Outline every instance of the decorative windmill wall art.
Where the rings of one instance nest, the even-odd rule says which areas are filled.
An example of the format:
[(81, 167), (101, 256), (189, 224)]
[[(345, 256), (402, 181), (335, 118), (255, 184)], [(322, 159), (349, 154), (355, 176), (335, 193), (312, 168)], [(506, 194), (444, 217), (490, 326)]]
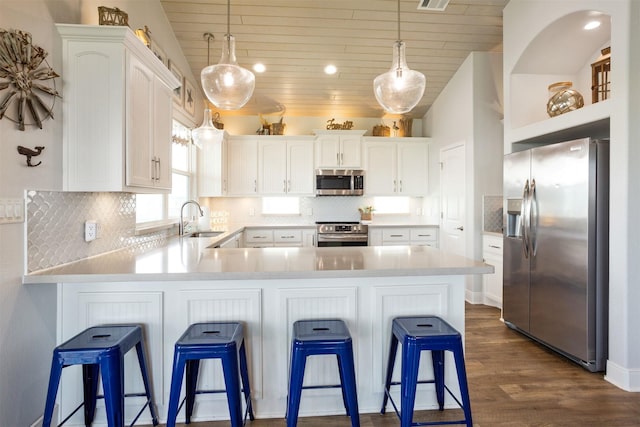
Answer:
[(26, 125), (34, 125), (42, 130), (42, 122), (49, 117), (53, 119), (53, 109), (56, 98), (61, 97), (56, 88), (55, 79), (60, 77), (49, 65), (46, 59), (48, 53), (42, 48), (32, 43), (32, 37), (30, 33), (18, 30), (5, 30), (0, 28), (0, 119), (5, 117), (17, 124), (19, 130), (24, 131)]

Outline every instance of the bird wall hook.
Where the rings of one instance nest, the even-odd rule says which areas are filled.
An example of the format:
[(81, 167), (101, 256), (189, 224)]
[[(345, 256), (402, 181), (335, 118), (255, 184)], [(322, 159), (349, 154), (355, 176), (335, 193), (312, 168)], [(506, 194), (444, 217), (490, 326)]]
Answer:
[(34, 150), (22, 146), (18, 146), (17, 149), (19, 153), (26, 156), (26, 161), (28, 166), (31, 167), (35, 167), (41, 164), (43, 162), (39, 162), (36, 164), (32, 164), (31, 162), (31, 158), (40, 155), (42, 151), (46, 147), (40, 146), (36, 146)]

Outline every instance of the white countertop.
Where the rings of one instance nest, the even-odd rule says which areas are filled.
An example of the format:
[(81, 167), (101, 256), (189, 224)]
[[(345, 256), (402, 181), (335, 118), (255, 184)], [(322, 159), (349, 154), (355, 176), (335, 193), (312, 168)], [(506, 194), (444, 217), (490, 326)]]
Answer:
[(280, 278), (363, 277), (485, 274), (493, 272), (493, 267), (477, 261), (446, 253), (438, 249), (420, 246), (316, 247), (232, 248), (216, 249), (208, 247), (221, 242), (229, 233), (212, 238), (177, 237), (169, 240), (166, 245), (155, 249), (126, 249), (60, 266), (31, 273), (23, 277), (23, 284), (45, 283), (116, 282), (128, 281), (217, 280), (235, 279), (240, 280)]

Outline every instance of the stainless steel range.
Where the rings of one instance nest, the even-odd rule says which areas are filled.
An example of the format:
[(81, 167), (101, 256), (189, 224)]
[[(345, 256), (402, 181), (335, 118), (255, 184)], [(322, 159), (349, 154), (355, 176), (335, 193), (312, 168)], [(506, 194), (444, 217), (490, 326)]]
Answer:
[(368, 225), (363, 225), (357, 222), (316, 222), (317, 226), (317, 235), (318, 247), (360, 246), (368, 246)]

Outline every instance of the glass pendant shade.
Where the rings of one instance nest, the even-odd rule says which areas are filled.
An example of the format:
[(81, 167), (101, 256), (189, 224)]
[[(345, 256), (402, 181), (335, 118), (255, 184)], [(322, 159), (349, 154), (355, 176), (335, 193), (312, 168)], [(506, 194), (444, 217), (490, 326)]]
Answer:
[(406, 62), (404, 42), (399, 40), (395, 42), (393, 50), (393, 61), (391, 69), (387, 72), (376, 77), (373, 82), (374, 92), (376, 99), (386, 112), (396, 114), (401, 114), (409, 112), (418, 104), (424, 93), (426, 81), (424, 74), (409, 68)]
[(192, 139), (194, 143), (198, 148), (202, 148), (204, 144), (217, 142), (223, 140), (224, 131), (216, 128), (213, 124), (211, 110), (205, 107), (202, 124), (197, 128), (193, 129), (191, 132)]
[(235, 51), (235, 39), (231, 34), (226, 34), (224, 40), (221, 58), (219, 64), (206, 66), (201, 72), (201, 83), (205, 94), (212, 104), (218, 108), (224, 110), (236, 110), (241, 108), (248, 102), (252, 95), (255, 87), (255, 77), (253, 73), (248, 70), (237, 65)]

